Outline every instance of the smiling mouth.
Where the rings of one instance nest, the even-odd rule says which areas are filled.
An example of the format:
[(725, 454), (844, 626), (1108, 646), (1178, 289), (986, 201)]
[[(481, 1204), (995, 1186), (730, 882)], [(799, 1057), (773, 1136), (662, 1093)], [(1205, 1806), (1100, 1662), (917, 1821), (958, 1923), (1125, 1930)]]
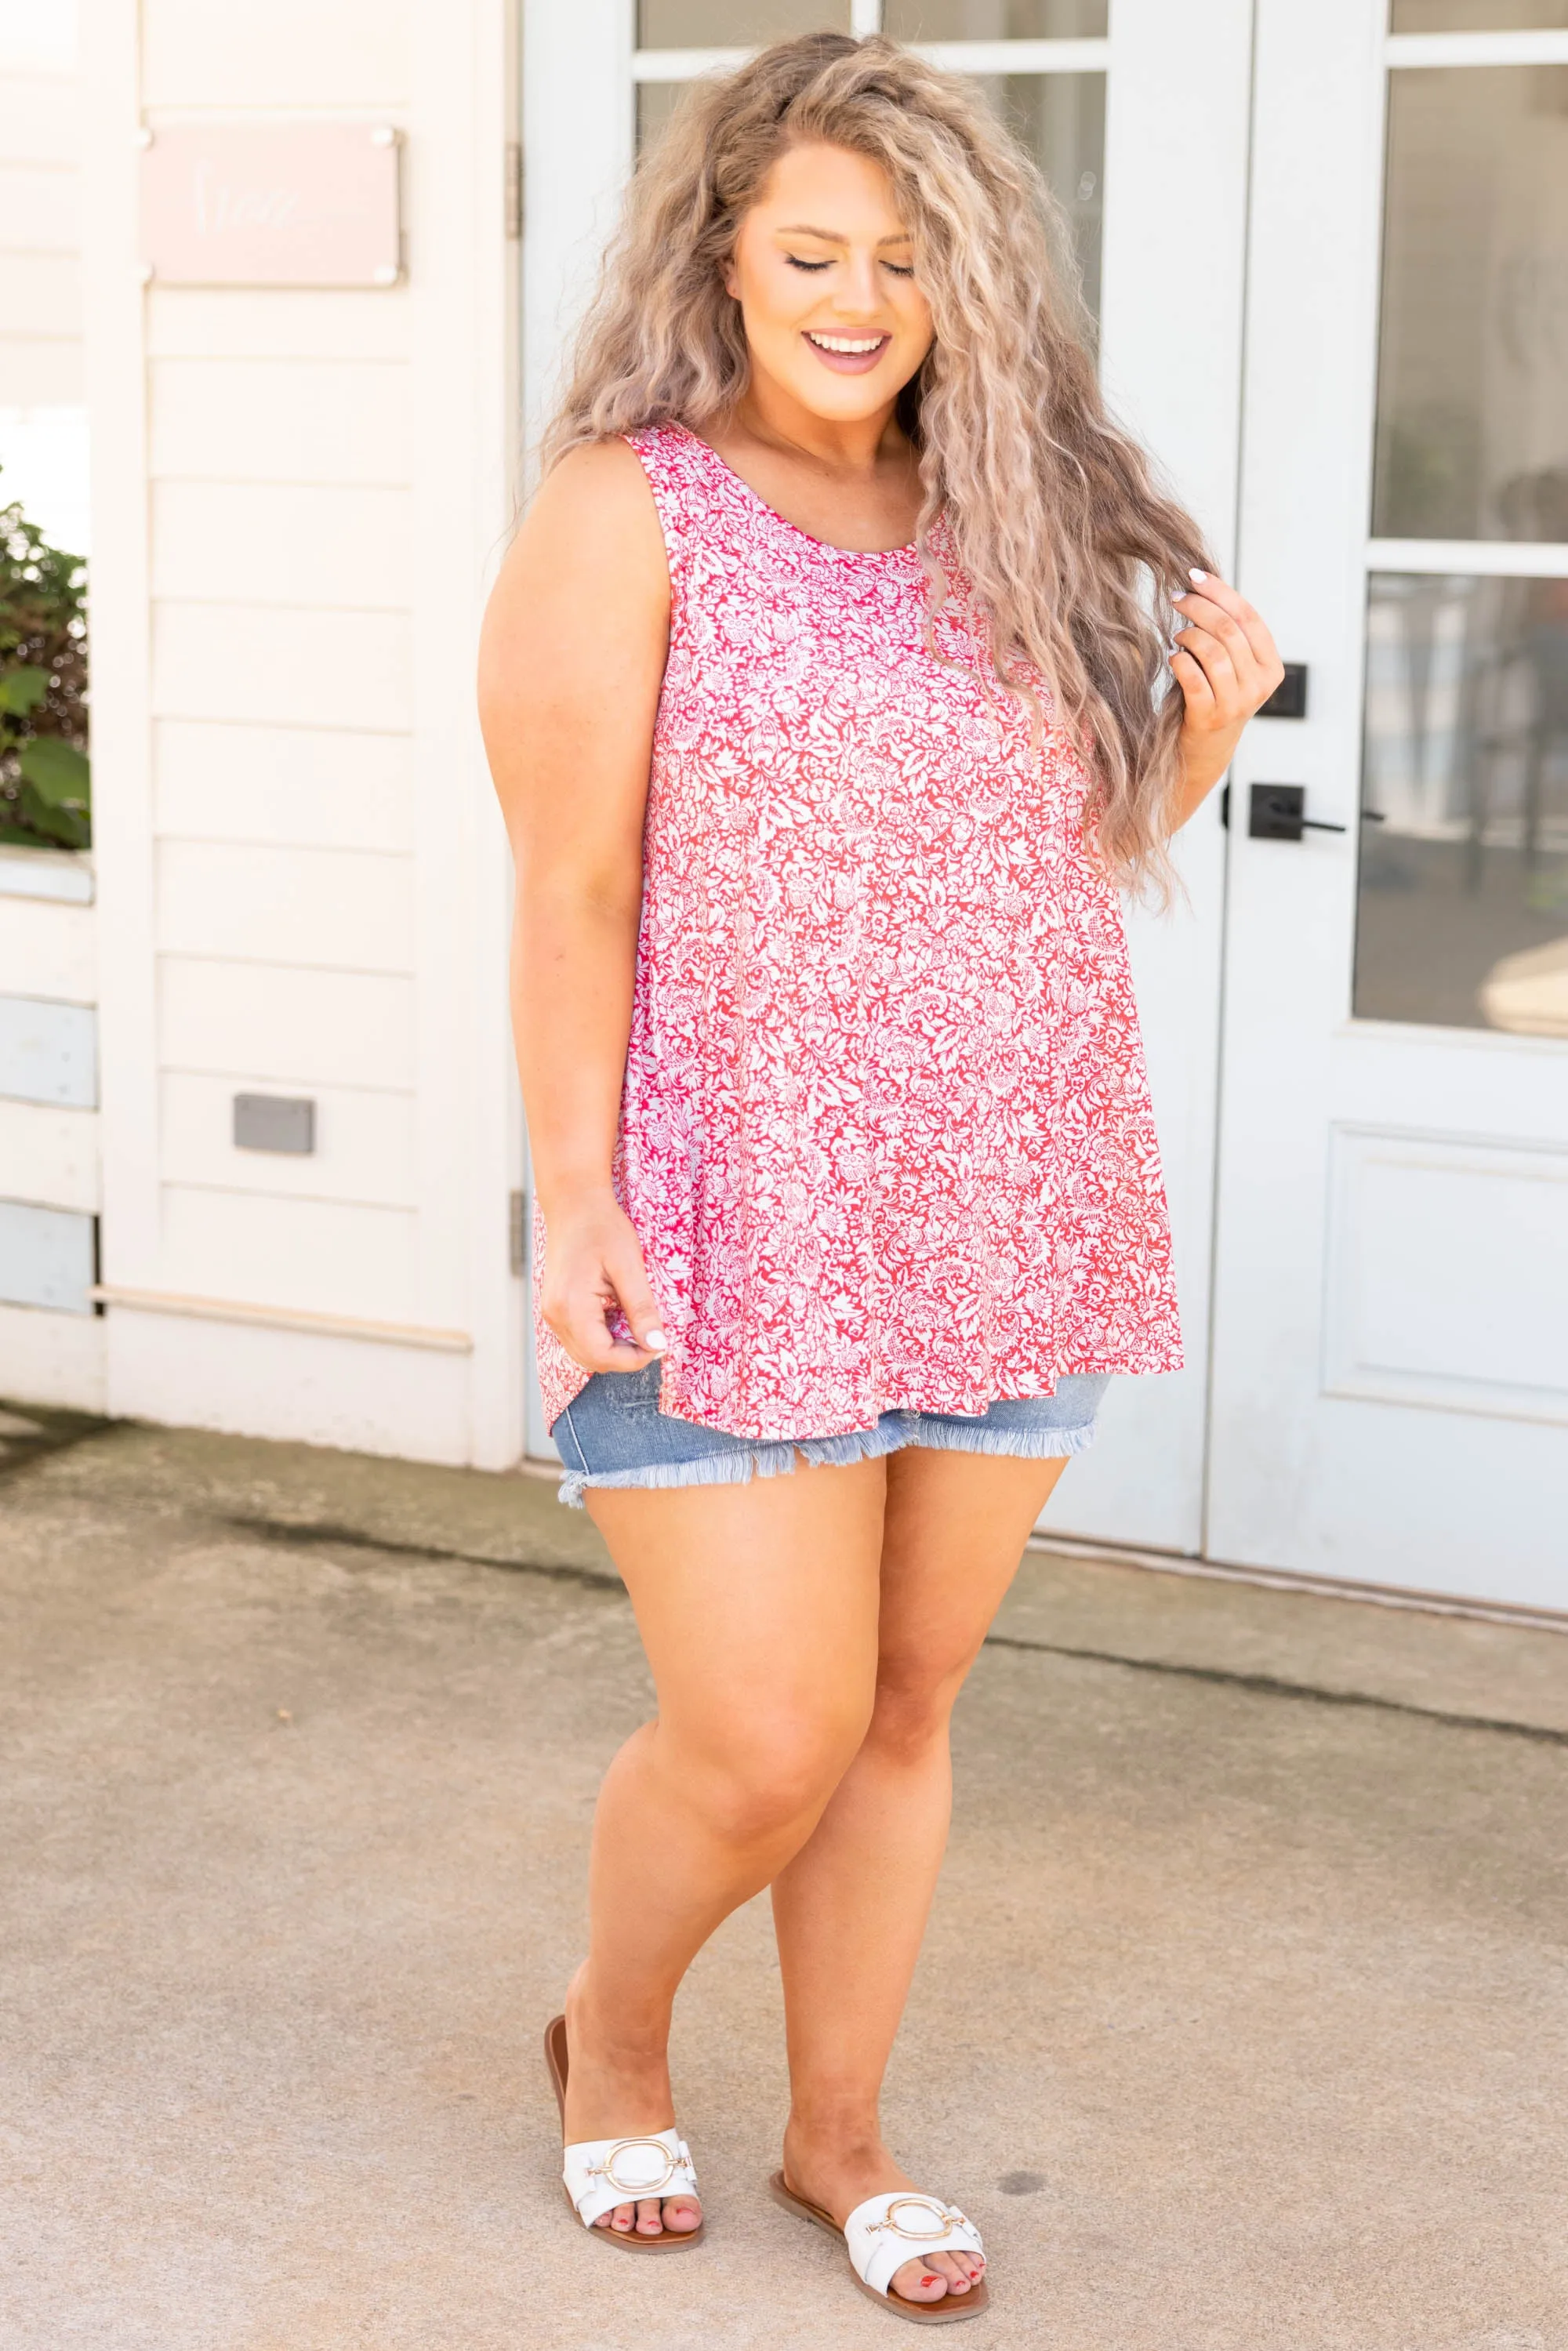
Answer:
[(851, 336), (808, 329), (804, 330), (804, 338), (821, 360), (837, 372), (865, 372), (874, 366), (892, 340), (890, 335)]

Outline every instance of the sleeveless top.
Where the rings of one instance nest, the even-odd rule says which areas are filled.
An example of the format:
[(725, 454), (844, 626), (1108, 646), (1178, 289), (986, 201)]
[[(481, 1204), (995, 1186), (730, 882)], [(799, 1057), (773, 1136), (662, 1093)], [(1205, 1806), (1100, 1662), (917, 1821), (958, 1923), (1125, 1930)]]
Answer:
[[(673, 588), (668, 653), (653, 743), (633, 1007), (613, 1172), (669, 1339), (658, 1398), (663, 1412), (745, 1438), (777, 1440), (866, 1430), (892, 1408), (979, 1416), (993, 1400), (1051, 1395), (1060, 1374), (1166, 1372), (1182, 1364), (1166, 1209), (1118, 899), (1082, 837), (1087, 771), (1051, 716), (1032, 744), (1028, 710), (985, 681), (984, 632), (939, 521), (932, 543), (950, 586), (927, 647), (925, 577), (916, 551), (843, 552), (791, 526), (685, 427), (664, 425), (627, 435), (650, 478)], [(550, 1423), (590, 1378), (537, 1315), (549, 1236), (535, 1207), (533, 1285), (540, 1384)]]

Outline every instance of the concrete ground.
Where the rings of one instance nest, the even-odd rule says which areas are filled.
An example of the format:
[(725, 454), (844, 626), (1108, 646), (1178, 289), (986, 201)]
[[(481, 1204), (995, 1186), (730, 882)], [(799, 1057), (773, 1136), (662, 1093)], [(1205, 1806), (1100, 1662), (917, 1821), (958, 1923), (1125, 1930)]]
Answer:
[[(582, 1944), (583, 1855), (598, 1774), (648, 1699), (630, 1613), (587, 1520), (557, 1508), (550, 1485), (20, 1411), (1, 1422), (4, 1984), (0, 1989), (0, 2340), (8, 2351), (511, 2351), (888, 2346), (893, 2320), (853, 2293), (834, 2247), (766, 2200), (784, 2100), (778, 1983), (763, 1906), (733, 1919), (695, 1969), (676, 2019), (675, 2077), (711, 2219), (701, 2252), (639, 2265), (589, 2241), (564, 2208), (538, 2035)], [(987, 2232), (995, 2304), (976, 2345), (1111, 2351), (1563, 2351), (1567, 2347), (1568, 1641), (1560, 1635), (1030, 1554), (959, 1710), (954, 1845), (889, 2091), (890, 2137), (920, 2179), (962, 2202)]]

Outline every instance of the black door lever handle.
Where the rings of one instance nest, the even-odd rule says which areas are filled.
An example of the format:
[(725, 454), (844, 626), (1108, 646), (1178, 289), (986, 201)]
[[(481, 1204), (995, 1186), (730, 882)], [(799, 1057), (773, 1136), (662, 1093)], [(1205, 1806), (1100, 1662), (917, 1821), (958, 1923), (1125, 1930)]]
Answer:
[(1305, 818), (1305, 788), (1299, 785), (1256, 783), (1249, 788), (1249, 836), (1254, 839), (1299, 841), (1307, 829), (1344, 834), (1347, 826)]

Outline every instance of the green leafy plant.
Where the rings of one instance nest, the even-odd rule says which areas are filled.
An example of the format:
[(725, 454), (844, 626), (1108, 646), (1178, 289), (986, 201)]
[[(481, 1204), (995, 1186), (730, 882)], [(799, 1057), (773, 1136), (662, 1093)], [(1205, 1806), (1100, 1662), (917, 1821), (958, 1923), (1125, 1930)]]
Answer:
[(85, 564), (81, 559), (52, 547), (17, 503), (0, 507), (0, 843), (78, 849), (90, 841), (89, 765), (88, 756), (88, 665)]

